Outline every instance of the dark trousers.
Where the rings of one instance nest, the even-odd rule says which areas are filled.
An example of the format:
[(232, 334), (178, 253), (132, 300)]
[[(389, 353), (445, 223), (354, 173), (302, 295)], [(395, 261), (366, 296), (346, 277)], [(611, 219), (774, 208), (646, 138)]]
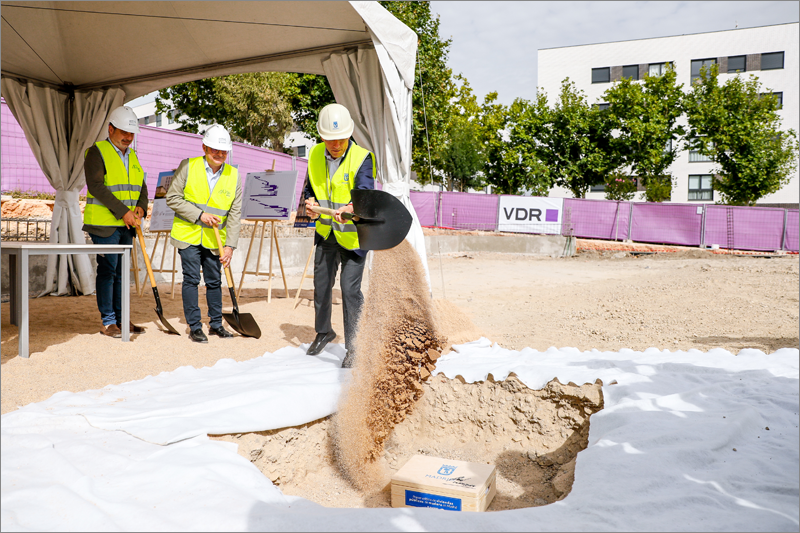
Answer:
[(202, 315), (198, 303), (198, 286), (200, 282), (200, 273), (201, 265), (206, 288), (206, 296), (208, 309), (209, 325), (213, 329), (222, 326), (221, 263), (218, 256), (214, 255), (210, 250), (199, 245), (194, 245), (178, 250), (181, 258), (183, 275), (182, 290), (182, 297), (185, 319), (191, 330), (195, 331), (202, 328), (201, 319)]
[(364, 298), (361, 290), (361, 285), (366, 256), (361, 256), (340, 246), (332, 232), (327, 239), (318, 243), (315, 255), (314, 278), (315, 328), (317, 333), (326, 333), (332, 331), (331, 319), (332, 307), (332, 294), (336, 276), (340, 263), (341, 273), (340, 279), (345, 335), (345, 345), (348, 350), (352, 350), (356, 329), (361, 312)]
[[(120, 254), (97, 254), (96, 295), (98, 308), (100, 312), (103, 325), (107, 326), (113, 324), (121, 325), (121, 289), (122, 263)], [(122, 227), (116, 229), (110, 237), (103, 237), (90, 233), (90, 238), (94, 244), (117, 244), (126, 245), (132, 243), (135, 230), (131, 228)]]

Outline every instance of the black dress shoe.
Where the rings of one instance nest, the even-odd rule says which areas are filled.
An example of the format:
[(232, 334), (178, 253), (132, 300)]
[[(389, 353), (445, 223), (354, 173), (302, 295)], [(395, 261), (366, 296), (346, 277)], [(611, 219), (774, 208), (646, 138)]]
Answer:
[(220, 325), (219, 327), (213, 328), (209, 326), (209, 335), (214, 335), (218, 336), (222, 338), (232, 338), (233, 334), (228, 331), (224, 329), (224, 327)]
[(307, 355), (318, 355), (330, 341), (334, 340), (336, 336), (335, 332), (332, 331), (327, 333), (318, 333), (315, 339), (310, 346), (307, 352)]
[(190, 331), (189, 337), (192, 341), (200, 343), (208, 343), (208, 337), (203, 333), (202, 329), (198, 329)]

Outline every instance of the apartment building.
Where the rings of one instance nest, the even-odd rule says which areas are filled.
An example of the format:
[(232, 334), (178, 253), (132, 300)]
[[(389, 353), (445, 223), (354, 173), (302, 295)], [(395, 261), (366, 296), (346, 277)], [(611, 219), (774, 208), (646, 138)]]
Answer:
[[(800, 54), (800, 36), (797, 23), (784, 24), (695, 34), (544, 49), (538, 50), (538, 90), (545, 90), (551, 106), (558, 97), (562, 80), (568, 77), (586, 94), (589, 103), (603, 107), (605, 91), (624, 76), (640, 80), (646, 75), (660, 75), (670, 62), (676, 68), (677, 80), (687, 92), (703, 67), (718, 63), (721, 84), (732, 76), (757, 76), (765, 92), (775, 93), (782, 104), (780, 111), (783, 127), (800, 133), (800, 72), (798, 62)], [(669, 170), (674, 178), (671, 201), (676, 202), (712, 203), (719, 200), (711, 185), (714, 164), (698, 153), (681, 149)], [(759, 205), (797, 206), (800, 195), (800, 181), (796, 170), (790, 182), (778, 192), (761, 198)], [(599, 186), (587, 193), (587, 198), (604, 198), (603, 187)], [(570, 191), (555, 187), (550, 194), (555, 197), (571, 197)], [(636, 200), (643, 199), (643, 193), (638, 193)]]

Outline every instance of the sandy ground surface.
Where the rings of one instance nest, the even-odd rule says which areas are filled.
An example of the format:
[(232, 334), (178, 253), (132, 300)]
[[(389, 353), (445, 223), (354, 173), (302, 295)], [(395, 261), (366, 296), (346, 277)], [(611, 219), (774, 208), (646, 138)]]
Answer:
[[(559, 259), (512, 254), (464, 253), (428, 257), (433, 296), (443, 311), (454, 310), (445, 332), (453, 344), (484, 336), (508, 349), (574, 347), (582, 350), (659, 349), (677, 350), (723, 348), (735, 353), (744, 348), (755, 348), (768, 352), (798, 345), (798, 256), (761, 257), (727, 256), (697, 250), (635, 256), (622, 252), (583, 251), (573, 258)], [(287, 271), (290, 295), (287, 299), (280, 277), (273, 281), (272, 302), (267, 304), (267, 281), (245, 285), (239, 302), (242, 313), (252, 313), (263, 333), (261, 339), (212, 337), (206, 346), (189, 342), (178, 286), (173, 300), (167, 283), (159, 287), (166, 317), (183, 335), (174, 337), (159, 330), (150, 289), (141, 297), (132, 294), (131, 319), (148, 330), (127, 343), (101, 335), (95, 297), (46, 297), (30, 301), (31, 358), (17, 357), (17, 327), (9, 324), (9, 304), (3, 302), (0, 326), (2, 354), (2, 414), (62, 391), (82, 391), (139, 379), (183, 366), (208, 367), (223, 358), (247, 360), (282, 347), (309, 342), (314, 338), (311, 279), (305, 280), (297, 308), (292, 307), (302, 271)], [(317, 468), (305, 463), (303, 476), (294, 476), (292, 468), (276, 470), (274, 464), (292, 464), (293, 451), (318, 448), (327, 431), (325, 420), (301, 428), (221, 437), (240, 443), (240, 450), (289, 494), (304, 495), (326, 506), (351, 507), (388, 505), (386, 495), (360, 495), (324, 463)], [(485, 459), (489, 452), (505, 470), (506, 490), (491, 510), (549, 503), (566, 495), (571, 485), (571, 465), (580, 446), (568, 444), (588, 431), (588, 416), (574, 423), (575, 435), (558, 427), (552, 430), (564, 438), (541, 443), (541, 452), (509, 452), (508, 446), (488, 446), (461, 455), (466, 459)], [(426, 385), (430, 402), (475, 395), (446, 380), (432, 379)], [(343, 342), (341, 299), (337, 289), (333, 317), (338, 342)], [(408, 452), (444, 453), (433, 434), (429, 443)], [(391, 466), (407, 455), (391, 451), (385, 458)], [(517, 395), (495, 387), (498, 400)], [(549, 482), (548, 491), (530, 491), (530, 485), (541, 485)], [(549, 395), (551, 405), (563, 400), (563, 395)], [(454, 438), (469, 430), (449, 428)], [(227, 310), (231, 304), (225, 289), (222, 303)], [(519, 482), (520, 471), (531, 478), (527, 484)], [(415, 435), (413, 430), (398, 428), (398, 434)], [(364, 291), (370, 291), (370, 277), (365, 274)], [(201, 308), (205, 311), (204, 295), (201, 289)], [(517, 442), (509, 435), (507, 445)], [(465, 326), (464, 315), (473, 322)], [(529, 470), (535, 462), (541, 469)]]

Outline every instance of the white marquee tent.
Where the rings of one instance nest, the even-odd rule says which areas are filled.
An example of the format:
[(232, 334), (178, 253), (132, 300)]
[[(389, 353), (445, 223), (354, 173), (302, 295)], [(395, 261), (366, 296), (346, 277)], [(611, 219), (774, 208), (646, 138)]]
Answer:
[[(407, 238), (418, 252), (428, 274), (423, 232), (409, 197), (411, 150), (411, 107), (418, 36), (376, 2), (169, 1), (137, 2), (3, 1), (2, 6), (2, 94), (21, 127), (45, 175), (57, 191), (51, 231), (51, 242), (70, 243), (84, 241), (78, 195), (85, 183), (82, 160), (85, 149), (106, 136), (107, 117), (114, 108), (144, 94), (180, 83), (214, 76), (261, 71), (296, 72), (327, 75), (336, 100), (349, 108), (356, 123), (354, 139), (377, 156), (379, 179), (387, 190), (403, 201), (415, 219)], [(84, 295), (94, 291), (94, 275), (86, 256), (67, 256), (61, 263), (52, 255), (47, 268), (47, 293), (65, 294), (69, 278)]]

